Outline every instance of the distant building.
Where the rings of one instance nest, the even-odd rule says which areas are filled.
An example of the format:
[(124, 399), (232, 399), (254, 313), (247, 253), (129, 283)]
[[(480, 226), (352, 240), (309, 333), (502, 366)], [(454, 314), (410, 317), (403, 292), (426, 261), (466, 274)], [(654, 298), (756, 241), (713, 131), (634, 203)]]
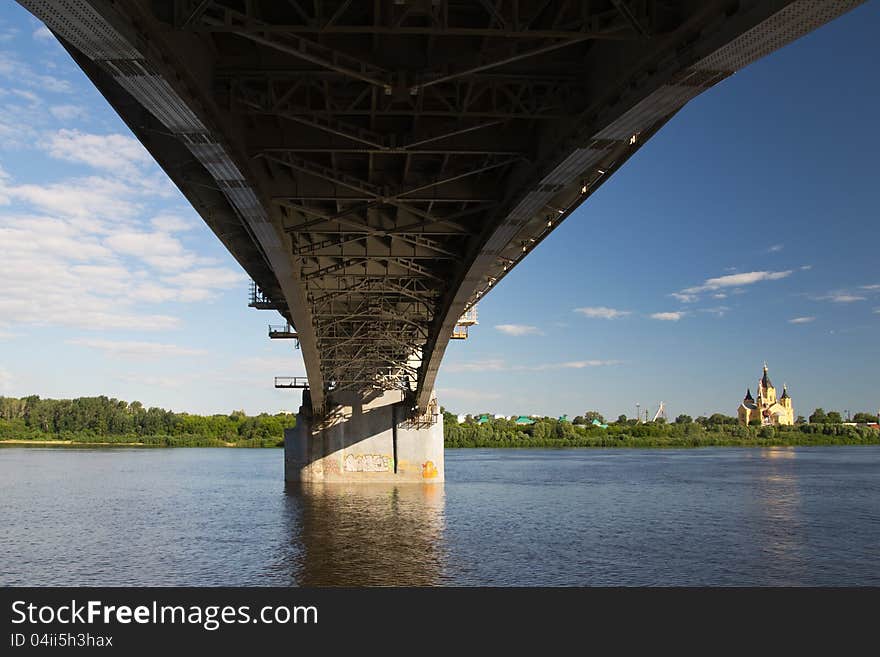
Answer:
[(763, 377), (758, 381), (757, 398), (753, 398), (749, 389), (738, 410), (738, 416), (740, 424), (746, 425), (755, 420), (760, 420), (761, 424), (765, 426), (794, 425), (794, 412), (792, 400), (787, 391), (787, 387), (783, 385), (783, 394), (777, 399), (776, 390), (769, 378), (767, 364), (765, 363), (763, 369)]
[(515, 424), (520, 425), (529, 425), (534, 424), (535, 420), (534, 420), (529, 417), (524, 416), (520, 416), (515, 419)]

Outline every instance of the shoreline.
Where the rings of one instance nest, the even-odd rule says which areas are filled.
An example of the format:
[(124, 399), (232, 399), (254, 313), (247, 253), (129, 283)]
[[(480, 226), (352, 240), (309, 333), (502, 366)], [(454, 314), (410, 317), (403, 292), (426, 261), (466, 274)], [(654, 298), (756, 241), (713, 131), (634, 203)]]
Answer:
[[(880, 440), (871, 442), (844, 442), (822, 441), (786, 442), (775, 441), (748, 443), (749, 442), (706, 444), (643, 444), (565, 445), (502, 445), (444, 446), (444, 450), (495, 449), (503, 450), (542, 449), (689, 449), (716, 448), (743, 448), (798, 447), (859, 446), (880, 445)], [(202, 448), (212, 449), (217, 448), (228, 449), (232, 448), (253, 449), (281, 449), (284, 445), (279, 445), (259, 447), (241, 446), (231, 442), (215, 445), (160, 445), (138, 442), (76, 441), (72, 440), (18, 439), (2, 439), (0, 443), (0, 447), (7, 445), (11, 446), (86, 447), (130, 447), (175, 449)]]

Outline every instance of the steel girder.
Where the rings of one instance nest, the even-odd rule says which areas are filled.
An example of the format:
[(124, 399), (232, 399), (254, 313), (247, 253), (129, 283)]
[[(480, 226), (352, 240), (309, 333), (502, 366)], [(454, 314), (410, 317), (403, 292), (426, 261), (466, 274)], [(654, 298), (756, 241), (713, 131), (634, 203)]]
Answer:
[(860, 0), (419, 0), (360, 2), (346, 0), (19, 0), (48, 25), (253, 278), (264, 296), (296, 328), (317, 412), (335, 389), (400, 388), (424, 412), (455, 322), (623, 164), (689, 100), (747, 64), (860, 4)]

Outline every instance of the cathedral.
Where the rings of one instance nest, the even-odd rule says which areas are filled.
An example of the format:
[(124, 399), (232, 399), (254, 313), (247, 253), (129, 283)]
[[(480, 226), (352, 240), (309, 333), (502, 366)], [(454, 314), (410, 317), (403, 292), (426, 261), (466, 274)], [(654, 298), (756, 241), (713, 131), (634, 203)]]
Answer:
[(740, 424), (747, 425), (752, 421), (759, 420), (762, 425), (793, 425), (795, 416), (791, 397), (789, 396), (785, 384), (781, 396), (777, 398), (776, 390), (769, 379), (767, 363), (763, 368), (763, 377), (758, 381), (757, 394), (757, 399), (753, 398), (749, 389), (738, 410), (738, 416)]

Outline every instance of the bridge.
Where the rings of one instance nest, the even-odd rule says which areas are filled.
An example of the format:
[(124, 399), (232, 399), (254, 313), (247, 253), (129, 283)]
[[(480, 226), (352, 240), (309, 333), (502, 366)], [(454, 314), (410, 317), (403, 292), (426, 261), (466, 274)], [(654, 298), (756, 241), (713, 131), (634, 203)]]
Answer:
[(743, 67), (862, 3), (856, 0), (18, 0), (46, 24), (254, 281), (251, 306), (278, 311), (285, 320), (272, 337), (296, 338), (305, 364), (307, 380), (283, 379), (279, 385), (305, 389), (297, 427), (286, 435), (287, 479), (443, 479), (442, 428), (433, 391), (441, 360), (461, 317), (598, 188), (690, 100)]

